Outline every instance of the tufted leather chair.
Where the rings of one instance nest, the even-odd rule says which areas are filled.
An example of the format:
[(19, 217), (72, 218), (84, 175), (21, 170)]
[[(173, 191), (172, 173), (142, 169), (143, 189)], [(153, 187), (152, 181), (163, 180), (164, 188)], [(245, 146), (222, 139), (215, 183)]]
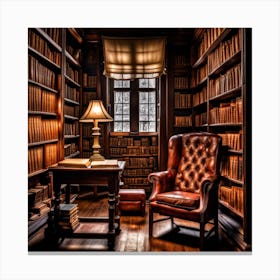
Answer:
[(168, 156), (167, 171), (149, 173), (148, 180), (153, 183), (153, 190), (149, 200), (150, 204), (149, 221), (149, 235), (153, 236), (153, 223), (164, 220), (164, 219), (153, 220), (154, 212), (171, 218), (172, 227), (176, 226), (173, 217), (198, 222), (200, 225), (200, 248), (202, 251), (204, 247), (205, 231), (205, 224), (214, 220), (214, 225), (208, 233), (207, 237), (214, 231), (218, 237), (218, 186), (220, 174), (220, 161), (221, 137), (215, 134), (202, 132), (200, 133), (190, 133), (174, 135), (169, 139), (168, 148)]

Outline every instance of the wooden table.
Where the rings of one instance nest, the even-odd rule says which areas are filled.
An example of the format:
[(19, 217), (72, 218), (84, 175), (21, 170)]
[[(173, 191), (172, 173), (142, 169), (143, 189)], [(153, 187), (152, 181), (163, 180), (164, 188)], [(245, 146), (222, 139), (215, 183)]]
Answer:
[[(45, 238), (54, 245), (56, 245), (60, 238), (108, 238), (108, 246), (109, 250), (113, 250), (114, 247), (116, 234), (118, 234), (120, 230), (120, 219), (118, 206), (119, 200), (119, 192), (120, 176), (124, 169), (125, 165), (125, 161), (118, 161), (118, 167), (86, 168), (74, 168), (58, 166), (48, 167), (53, 185), (54, 197), (54, 209), (49, 213), (48, 222), (48, 226), (45, 231)], [(62, 184), (93, 184), (108, 185), (108, 202), (109, 206), (108, 213), (108, 217), (79, 217), (80, 225), (77, 229), (72, 232), (61, 230), (58, 225), (60, 214), (60, 210), (59, 206), (61, 202), (60, 197)], [(84, 232), (80, 230), (82, 223), (93, 223), (95, 222), (104, 222), (108, 223), (108, 231), (100, 233), (89, 231)], [(69, 188), (67, 188), (66, 203), (69, 203), (70, 197)]]

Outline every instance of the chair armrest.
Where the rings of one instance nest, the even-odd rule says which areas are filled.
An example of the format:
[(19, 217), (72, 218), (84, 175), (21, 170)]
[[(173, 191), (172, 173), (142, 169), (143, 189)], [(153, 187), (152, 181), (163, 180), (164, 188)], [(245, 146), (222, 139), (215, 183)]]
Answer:
[(220, 177), (218, 176), (211, 176), (206, 178), (202, 181), (201, 196), (201, 201), (200, 210), (202, 214), (204, 213), (207, 217), (207, 213), (219, 206), (217, 205), (218, 201), (218, 186)]
[(170, 187), (170, 182), (171, 182), (173, 177), (174, 177), (173, 172), (170, 170), (166, 171), (165, 171), (150, 173), (148, 176), (148, 178), (149, 182), (153, 183), (153, 189), (151, 195), (149, 199), (151, 201), (155, 200), (155, 196), (160, 193), (168, 191)]

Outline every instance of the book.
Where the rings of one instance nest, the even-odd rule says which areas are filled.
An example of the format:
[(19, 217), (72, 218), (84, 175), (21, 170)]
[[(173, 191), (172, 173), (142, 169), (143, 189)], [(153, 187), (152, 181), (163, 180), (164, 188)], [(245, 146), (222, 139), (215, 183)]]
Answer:
[(90, 167), (91, 162), (90, 161), (88, 158), (68, 158), (70, 159), (65, 159), (59, 162), (58, 161), (58, 166), (71, 167), (82, 168), (86, 168)]
[(119, 167), (118, 162), (118, 160), (112, 159), (107, 159), (103, 161), (92, 161), (91, 164), (91, 168), (97, 168), (98, 166), (98, 168), (102, 167), (100, 168), (107, 167)]

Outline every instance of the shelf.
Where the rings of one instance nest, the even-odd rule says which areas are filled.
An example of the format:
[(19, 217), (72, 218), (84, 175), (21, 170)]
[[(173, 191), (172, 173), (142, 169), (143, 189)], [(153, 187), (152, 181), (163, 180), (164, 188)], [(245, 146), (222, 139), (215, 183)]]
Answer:
[(71, 84), (72, 85), (77, 88), (80, 88), (80, 84), (78, 83), (67, 75), (65, 73), (65, 78), (66, 82)]
[(33, 178), (31, 177), (37, 176), (44, 173), (48, 171), (48, 169), (41, 169), (39, 170), (38, 170), (34, 172), (28, 174), (28, 178)]
[(72, 105), (76, 105), (78, 106), (81, 104), (78, 102), (68, 98), (64, 98), (65, 103), (68, 103)]
[(239, 127), (241, 126), (242, 128), (242, 123), (219, 123), (215, 124), (209, 124), (209, 127), (213, 127), (211, 128), (216, 127)]
[(51, 70), (60, 71), (62, 66), (58, 65), (48, 58), (46, 57), (38, 51), (35, 49), (29, 46), (28, 47), (29, 54), (30, 53), (32, 54), (42, 61), (48, 64), (49, 67), (53, 69)]
[(62, 52), (62, 48), (46, 33), (40, 28), (34, 28), (34, 30), (35, 30), (55, 48), (57, 48), (55, 49), (59, 52)]
[(158, 136), (158, 132), (134, 132), (136, 133), (132, 132), (110, 132), (110, 136), (120, 136), (137, 137)]
[(208, 56), (222, 41), (231, 31), (231, 28), (226, 28), (216, 39), (211, 45), (201, 56), (193, 65), (193, 66), (191, 67), (196, 68), (203, 64), (206, 60)]
[(38, 86), (44, 89), (57, 94), (58, 92), (58, 90), (53, 89), (38, 82), (36, 82), (32, 80), (28, 79), (28, 83)]
[(214, 102), (223, 101), (229, 99), (235, 98), (241, 96), (241, 87), (236, 87), (238, 88), (235, 88), (231, 90), (227, 91), (216, 96), (209, 99), (209, 102)]
[(227, 203), (221, 200), (219, 200), (220, 205), (221, 205), (229, 210), (233, 213), (234, 213), (234, 215), (239, 217), (239, 218), (243, 219), (243, 214), (238, 211)]
[(28, 111), (28, 114), (31, 115), (38, 115), (47, 116), (54, 117), (58, 117), (57, 113), (46, 112), (42, 111)]
[(74, 59), (70, 53), (66, 50), (65, 51), (65, 55), (68, 61), (73, 65), (78, 68), (81, 68), (81, 66), (79, 62)]
[(225, 180), (238, 185), (241, 186), (245, 185), (244, 184), (242, 181), (228, 177), (228, 176), (221, 175), (221, 178), (224, 179), (225, 179)]
[(58, 139), (54, 139), (50, 140), (47, 140), (38, 142), (28, 143), (28, 148), (32, 147), (39, 146), (52, 143), (58, 142)]
[(80, 135), (64, 135), (64, 138), (67, 139), (76, 139), (80, 137)]
[(241, 51), (236, 52), (233, 56), (229, 58), (223, 63), (216, 68), (211, 71), (208, 76), (211, 78), (213, 78), (217, 76), (234, 65), (241, 61)]
[(79, 118), (77, 117), (72, 116), (68, 115), (64, 115), (64, 118), (68, 120), (75, 121), (79, 121)]

